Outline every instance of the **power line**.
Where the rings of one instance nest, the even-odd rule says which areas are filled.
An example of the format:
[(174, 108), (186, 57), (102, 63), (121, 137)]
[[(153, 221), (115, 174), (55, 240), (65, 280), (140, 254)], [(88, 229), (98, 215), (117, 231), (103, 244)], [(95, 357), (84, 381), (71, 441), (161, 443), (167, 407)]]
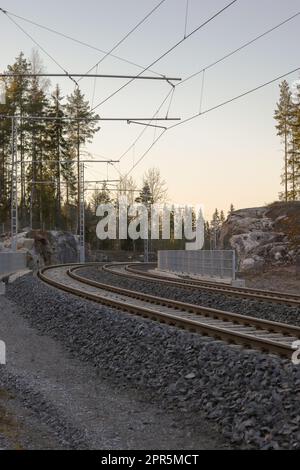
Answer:
[[(106, 51), (95, 46), (80, 40), (71, 36), (65, 34), (54, 29), (33, 21), (29, 19), (11, 12), (7, 10), (0, 8), (0, 10), (8, 15), (15, 17), (33, 25), (37, 27), (45, 30), (83, 46), (97, 51), (103, 54), (108, 54), (112, 57), (118, 60), (123, 62), (141, 69), (145, 67), (136, 63), (114, 54), (110, 53), (110, 54)], [(149, 69), (149, 71), (157, 75), (163, 76), (163, 75), (153, 70)]]
[(126, 178), (147, 155), (162, 136), (168, 131), (178, 126), (189, 122), (199, 117), (209, 113), (227, 105), (236, 101), (259, 90), (264, 88), (267, 86), (285, 78), (288, 76), (300, 71), (300, 67), (292, 70), (280, 76), (266, 82), (258, 86), (247, 91), (232, 98), (210, 108), (200, 113), (198, 113), (178, 123), (171, 126), (161, 133), (142, 155), (138, 161), (131, 168), (124, 177)]
[[(180, 41), (162, 56), (149, 66), (150, 68), (163, 57), (176, 47), (193, 34), (209, 22), (228, 8), (236, 2), (232, 2), (224, 8), (218, 12), (212, 17), (204, 23), (195, 29), (188, 35), (186, 35), (186, 24), (185, 27), (185, 33), (184, 38)], [(168, 93), (168, 94), (160, 106), (157, 111), (153, 116), (152, 120), (155, 120), (155, 117), (167, 99), (171, 95), (169, 106), (167, 112), (167, 117), (170, 110), (174, 94), (175, 87)], [(147, 129), (146, 125), (142, 131), (130, 146), (119, 158), (121, 161), (125, 155), (131, 150), (140, 139)], [(131, 80), (118, 90), (111, 95), (110, 97), (114, 96), (115, 94), (126, 86), (134, 80)], [(187, 0), (186, 11), (186, 18), (185, 20), (187, 24), (188, 7), (189, 5)], [(151, 147), (147, 152), (151, 149), (158, 139), (154, 139), (154, 142)], [(120, 171), (116, 168), (116, 169), (120, 175)], [(146, 68), (143, 70), (145, 71), (148, 69)], [(110, 98), (108, 97), (104, 102)], [(98, 105), (99, 107), (103, 102)], [(97, 106), (92, 109), (96, 109)], [(145, 154), (143, 157), (144, 158)]]
[(202, 79), (201, 89), (200, 98), (199, 111), (201, 114), (203, 101), (204, 95), (205, 78), (205, 69), (203, 72)]
[(146, 156), (151, 150), (158, 141), (165, 133), (168, 129), (164, 129), (161, 133), (152, 143), (148, 148), (131, 168), (124, 176), (124, 178), (127, 178), (128, 176), (136, 167)]
[[(145, 127), (139, 134), (132, 144), (128, 147), (126, 151), (121, 154), (118, 158), (119, 161), (121, 161), (124, 157), (136, 144), (141, 138), (146, 131), (147, 130), (147, 126), (145, 126)], [(150, 123), (154, 120), (156, 116), (161, 109), (164, 104), (165, 103), (172, 92), (174, 90), (170, 90), (167, 95), (159, 106), (149, 122)]]
[(105, 56), (100, 59), (96, 64), (96, 65), (91, 68), (87, 71), (87, 74), (91, 71), (96, 67), (98, 66), (116, 49), (134, 32), (155, 12), (166, 0), (161, 0), (159, 4), (158, 4), (143, 18), (120, 40), (110, 49), (110, 51), (105, 54)]
[[(91, 109), (94, 106), (94, 102), (96, 90), (97, 81), (95, 76), (94, 80), (93, 87), (92, 95), (91, 104)], [(96, 75), (98, 72), (98, 65), (96, 68)]]
[(200, 70), (192, 74), (181, 81), (180, 84), (179, 84), (175, 86), (181, 85), (198, 75), (220, 63), (249, 46), (256, 42), (260, 39), (266, 36), (277, 29), (291, 21), (300, 15), (300, 11), (268, 30), (249, 41), (245, 43), (236, 49), (227, 54), (219, 59), (204, 67)]
[[(235, 4), (239, 0), (233, 0), (228, 4), (208, 19), (184, 37), (174, 45), (165, 52), (157, 59), (148, 66), (143, 69), (137, 76), (141, 75), (151, 67), (154, 65), (175, 49), (194, 34), (228, 9)], [(131, 79), (118, 89), (116, 90), (108, 96), (97, 105), (92, 108), (92, 112), (93, 111), (104, 104), (106, 102), (122, 90), (136, 79)]]
[(187, 29), (188, 18), (189, 6), (189, 0), (186, 0), (186, 4), (185, 19), (185, 24), (184, 37), (186, 37)]
[[(203, 74), (201, 88), (200, 104), (199, 109), (201, 115), (203, 99), (204, 90), (205, 76), (205, 71), (211, 68), (251, 45), (266, 36), (273, 32), (281, 27), (299, 16), (300, 12), (297, 13), (280, 22), (280, 23), (274, 26), (266, 31), (240, 46), (224, 56), (208, 65), (197, 72), (192, 74), (174, 86), (176, 87), (188, 81), (198, 75), (202, 73)], [(186, 17), (185, 21), (187, 22), (188, 6), (188, 0), (187, 0), (186, 9)], [(173, 94), (171, 97), (169, 108), (170, 110), (171, 103), (173, 98)], [(129, 151), (131, 147), (124, 153), (126, 154), (128, 150)], [(185, 27), (185, 35), (186, 33), (186, 25)], [(186, 121), (182, 121), (183, 124)], [(173, 91), (176, 89), (174, 87)]]
[(6, 11), (1, 8), (0, 7), (0, 11), (4, 13), (11, 22), (29, 38), (33, 43), (37, 45), (37, 47), (41, 50), (59, 67), (64, 73), (67, 76), (78, 86), (78, 84), (66, 70), (60, 64), (51, 54), (47, 52), (45, 48), (38, 43), (29, 33), (12, 18), (8, 15)]
[(264, 83), (243, 93), (210, 108), (202, 112), (196, 114), (186, 119), (181, 121), (181, 122), (170, 126), (168, 129), (169, 130), (187, 122), (188, 122), (200, 116), (207, 114), (224, 106), (238, 100), (259, 90), (282, 79), (299, 71), (300, 71), (300, 67), (299, 67), (295, 69), (282, 75)]

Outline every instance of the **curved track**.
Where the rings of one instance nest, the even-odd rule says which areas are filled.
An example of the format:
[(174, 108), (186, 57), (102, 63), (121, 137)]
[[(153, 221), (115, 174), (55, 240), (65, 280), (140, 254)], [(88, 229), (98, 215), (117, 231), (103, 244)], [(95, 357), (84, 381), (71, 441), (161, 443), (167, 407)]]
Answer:
[(300, 338), (300, 328), (229, 312), (171, 300), (90, 280), (77, 274), (77, 270), (83, 265), (61, 265), (44, 268), (39, 273), (39, 277), (48, 284), (75, 295), (131, 313), (182, 328), (231, 343), (240, 345), (244, 347), (257, 349), (291, 358), (294, 351), (291, 344)]
[[(172, 278), (167, 275), (162, 275), (147, 271), (146, 265), (141, 264), (128, 264), (122, 263), (118, 264), (107, 264), (103, 269), (115, 274), (142, 280), (146, 280), (148, 282), (161, 282), (165, 284), (193, 290), (198, 288), (206, 291), (222, 293), (231, 296), (235, 296), (245, 298), (289, 305), (289, 306), (300, 307), (300, 295), (286, 293), (273, 291), (259, 290), (248, 288), (235, 287), (217, 282), (176, 278)], [(153, 269), (152, 265), (148, 265), (148, 269), (150, 266)]]

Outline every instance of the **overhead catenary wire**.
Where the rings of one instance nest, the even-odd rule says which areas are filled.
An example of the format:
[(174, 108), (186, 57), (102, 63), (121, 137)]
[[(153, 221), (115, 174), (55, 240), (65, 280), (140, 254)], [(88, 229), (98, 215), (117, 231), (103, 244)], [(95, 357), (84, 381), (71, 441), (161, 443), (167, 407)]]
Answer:
[(275, 78), (255, 87), (232, 98), (222, 102), (212, 107), (205, 110), (200, 113), (199, 112), (181, 121), (169, 127), (160, 134), (156, 139), (141, 156), (137, 161), (134, 166), (132, 166), (125, 176), (125, 179), (146, 156), (166, 132), (179, 126), (187, 123), (199, 117), (207, 114), (223, 107), (238, 100), (264, 88), (288, 76), (300, 71), (300, 66), (292, 70)]
[[(120, 161), (124, 158), (127, 153), (132, 149), (141, 138), (146, 131), (147, 130), (147, 126), (145, 126), (145, 127), (139, 134), (132, 144), (117, 158)], [(173, 91), (173, 88), (171, 91), (170, 89), (166, 96), (160, 104), (159, 106), (152, 117), (148, 122), (149, 123), (150, 123), (155, 120), (157, 120), (156, 117), (156, 116), (163, 106)]]
[[(110, 49), (110, 51), (105, 54), (95, 65), (88, 70), (86, 74), (88, 74), (97, 66), (98, 66), (112, 53), (132, 34), (158, 9), (161, 8), (159, 7), (167, 1), (165, 0), (161, 0), (155, 7), (151, 9), (152, 10), (145, 15), (130, 31)], [(79, 81), (82, 80), (83, 76)]]
[[(148, 66), (151, 67), (170, 52), (173, 50), (180, 44), (197, 31), (203, 27), (226, 10), (238, 0), (234, 0), (223, 8), (214, 15), (192, 31), (192, 32), (187, 35), (166, 52), (158, 59)], [(135, 146), (138, 141), (147, 130), (147, 125), (145, 127), (131, 145), (121, 154), (122, 155), (118, 158), (120, 162), (130, 150)], [(159, 110), (171, 94), (170, 101), (166, 116), (168, 116), (169, 111), (173, 100), (175, 86), (172, 83), (172, 89), (167, 96), (161, 105)], [(167, 129), (165, 127), (162, 134), (158, 138), (154, 137), (154, 141), (148, 149), (142, 156), (140, 160), (134, 165), (134, 167), (143, 159), (156, 143)], [(110, 98), (120, 91), (126, 86), (134, 80), (131, 80), (121, 87), (98, 105), (91, 109), (94, 110)], [(117, 167), (115, 167), (120, 176), (122, 174)], [(154, 115), (152, 120), (156, 120), (155, 119), (157, 112)], [(149, 68), (145, 68), (144, 71), (145, 71)], [(142, 74), (142, 71), (138, 76)], [(132, 168), (130, 172), (134, 169)]]
[(186, 37), (187, 31), (188, 16), (189, 10), (189, 0), (186, 0), (186, 5), (185, 18), (185, 22), (184, 37)]
[[(181, 121), (180, 124), (183, 124), (197, 117), (202, 114), (202, 108), (204, 92), (205, 78), (205, 74), (206, 70), (211, 68), (225, 60), (261, 39), (296, 18), (300, 16), (300, 11), (287, 18), (276, 25), (250, 40), (219, 59), (206, 66), (197, 72), (192, 74), (186, 78), (179, 83), (174, 86), (176, 87), (183, 84), (199, 74), (203, 73), (201, 88), (200, 103), (199, 108), (199, 112), (186, 120)], [(213, 108), (204, 112), (207, 113), (217, 108)], [(170, 126), (169, 129), (176, 126), (178, 125)], [(237, 99), (243, 97), (240, 96), (235, 98)], [(223, 105), (228, 103), (226, 101)], [(256, 91), (255, 89), (250, 92)], [(172, 95), (171, 99), (172, 101), (173, 97)], [(277, 81), (278, 79), (273, 80)]]
[(180, 84), (176, 84), (175, 86), (182, 85), (196, 76), (224, 61), (229, 58), (263, 38), (291, 21), (296, 18), (300, 16), (300, 10), (297, 13), (289, 17), (278, 24), (269, 29), (257, 36), (243, 44), (237, 48), (230, 52), (196, 72), (181, 80)]
[(0, 11), (4, 13), (8, 19), (32, 41), (43, 53), (47, 55), (50, 60), (54, 62), (64, 73), (66, 76), (70, 78), (70, 80), (74, 82), (77, 87), (78, 83), (58, 61), (37, 41), (20, 25), (12, 18), (8, 15), (6, 11), (1, 8), (0, 7)]
[[(96, 88), (97, 82), (96, 77), (94, 78), (93, 89), (91, 103), (91, 108), (93, 107), (94, 103)], [(96, 67), (96, 74), (98, 74), (98, 64)]]
[(205, 70), (203, 70), (202, 76), (201, 91), (200, 96), (199, 113), (201, 113), (202, 109), (204, 94), (205, 78)]
[[(111, 96), (106, 98), (105, 101), (106, 101), (111, 97), (113, 96), (126, 86), (147, 70), (148, 70), (160, 60), (172, 51), (177, 47), (184, 41), (194, 34), (207, 24), (226, 10), (238, 1), (239, 0), (233, 0), (223, 8), (207, 20), (192, 31), (168, 50), (151, 64), (143, 69), (137, 76), (137, 77), (133, 78), (119, 89), (120, 90), (115, 91)], [(92, 108), (92, 110), (96, 109), (96, 108), (102, 104), (103, 104), (103, 102)], [(171, 83), (172, 87), (174, 87), (173, 83), (172, 85)], [(159, 5), (162, 3), (161, 1)], [(172, 96), (171, 99), (172, 101)]]
[[(109, 54), (111, 57), (123, 62), (141, 69), (144, 69), (145, 67), (134, 62), (114, 54), (108, 52), (100, 48), (66, 34), (36, 22), (24, 17), (3, 9), (0, 6), (0, 10), (7, 15), (15, 17), (35, 26), (42, 29), (71, 41), (83, 46), (97, 51), (103, 54)], [(156, 75), (163, 76), (163, 75), (153, 70), (147, 69), (152, 73)]]
[[(232, 0), (232, 1), (213, 15), (193, 30), (183, 38), (176, 43), (150, 64), (141, 71), (137, 76), (141, 75), (151, 67), (157, 63), (180, 45), (185, 41), (220, 15), (236, 3), (239, 1), (237, 0)], [(135, 77), (127, 82), (119, 88), (113, 92), (104, 99), (102, 101), (92, 108), (92, 112), (96, 109), (101, 106), (109, 100), (135, 80)]]
[[(200, 70), (190, 75), (184, 79), (179, 83), (174, 85), (173, 92), (178, 86), (182, 85), (196, 76), (202, 73), (203, 74), (202, 79), (200, 99), (199, 112), (201, 112), (202, 108), (204, 92), (205, 78), (205, 74), (206, 70), (210, 69), (229, 58), (263, 38), (270, 34), (291, 21), (295, 19), (300, 16), (300, 11), (287, 18), (271, 28), (270, 28), (259, 35), (253, 38), (227, 54), (223, 56), (217, 60), (204, 67)], [(173, 98), (173, 94), (172, 94), (169, 107), (170, 108)], [(167, 114), (168, 117), (168, 111)]]
[[(296, 69), (272, 80), (266, 83), (248, 91), (229, 100), (223, 102), (217, 105), (202, 112), (200, 108), (200, 112), (188, 118), (183, 121), (172, 126), (167, 129), (168, 130), (190, 121), (201, 115), (205, 114), (228, 104), (260, 89), (297, 71), (300, 69)], [(205, 70), (217, 64), (241, 50), (278, 28), (283, 25), (290, 21), (296, 17), (300, 14), (300, 11), (294, 15), (281, 23), (250, 41), (241, 46), (225, 56), (199, 71), (182, 81), (183, 83), (191, 78), (196, 75), (201, 73), (205, 73)], [(152, 144), (148, 151), (150, 151), (154, 144)], [(163, 132), (156, 141), (162, 136), (165, 132)], [(204, 80), (201, 84), (204, 85)]]
[(146, 156), (151, 150), (154, 146), (161, 138), (167, 131), (169, 129), (164, 129), (158, 137), (156, 137), (152, 143), (148, 148), (135, 163), (131, 168), (123, 177), (125, 180), (130, 174), (136, 167)]
[(181, 124), (184, 124), (198, 117), (209, 113), (227, 105), (264, 88), (267, 86), (285, 78), (288, 76), (300, 71), (300, 67), (299, 67), (264, 83), (255, 87), (232, 98), (222, 102), (214, 106), (183, 120), (176, 124), (170, 126), (168, 129), (169, 130), (174, 128)]
[(170, 116), (169, 115), (169, 114), (173, 100), (175, 92), (175, 88), (174, 86), (171, 92), (171, 95), (168, 107), (166, 114), (166, 117)]

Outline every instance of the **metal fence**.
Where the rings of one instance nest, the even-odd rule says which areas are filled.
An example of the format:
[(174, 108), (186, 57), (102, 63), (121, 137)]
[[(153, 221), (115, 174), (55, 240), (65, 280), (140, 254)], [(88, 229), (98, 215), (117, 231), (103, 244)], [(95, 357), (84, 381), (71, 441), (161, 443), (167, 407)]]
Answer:
[(164, 271), (182, 274), (187, 274), (199, 276), (234, 280), (235, 278), (236, 267), (235, 252), (232, 250), (199, 250), (195, 251), (173, 250), (167, 251), (158, 251), (158, 269)]
[(26, 253), (3, 252), (2, 252), (0, 252), (0, 274), (7, 274), (15, 272), (19, 270), (22, 270), (26, 268)]

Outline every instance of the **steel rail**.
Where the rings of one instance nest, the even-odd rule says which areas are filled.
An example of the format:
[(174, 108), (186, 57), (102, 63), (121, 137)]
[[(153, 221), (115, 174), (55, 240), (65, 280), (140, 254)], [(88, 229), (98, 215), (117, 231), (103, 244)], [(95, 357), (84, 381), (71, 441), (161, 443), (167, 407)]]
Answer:
[[(243, 326), (250, 326), (262, 331), (266, 331), (266, 334), (276, 332), (289, 339), (295, 338), (300, 338), (300, 328), (295, 327), (284, 324), (262, 320), (198, 306), (170, 300), (119, 288), (87, 279), (73, 272), (84, 265), (59, 265), (44, 268), (40, 270), (38, 274), (39, 278), (48, 284), (72, 294), (90, 300), (124, 311), (152, 319), (164, 323), (182, 328), (231, 343), (240, 345), (244, 347), (258, 349), (267, 352), (290, 358), (294, 351), (290, 344), (283, 342), (257, 336), (221, 326), (206, 323), (200, 319), (196, 320), (183, 316), (189, 312), (195, 313), (204, 319), (205, 316), (228, 321)], [(133, 297), (138, 298), (146, 302), (162, 305), (179, 310), (182, 316), (180, 316), (139, 305), (114, 298), (109, 298), (100, 294), (88, 292), (85, 286), (88, 285), (127, 296), (129, 300)], [(65, 267), (67, 275), (72, 279), (82, 284), (82, 288), (74, 287), (53, 279), (46, 275), (47, 271), (58, 268), (59, 267)]]
[(280, 333), (286, 335), (293, 335), (300, 338), (300, 327), (278, 322), (271, 321), (225, 311), (174, 300), (123, 288), (119, 287), (113, 285), (92, 280), (86, 277), (74, 273), (76, 271), (82, 268), (82, 266), (76, 266), (68, 269), (67, 273), (70, 277), (80, 282), (99, 288), (141, 300), (145, 300), (153, 304), (176, 308), (176, 309), (203, 316), (221, 319), (224, 321), (231, 321), (242, 324), (246, 326), (252, 326), (258, 329)]
[(110, 268), (111, 265), (107, 265), (104, 269), (118, 275), (130, 277), (134, 277), (152, 282), (158, 280), (166, 284), (182, 288), (193, 289), (198, 288), (203, 290), (219, 292), (224, 294), (257, 300), (280, 303), (298, 307), (300, 304), (300, 295), (275, 291), (259, 290), (251, 288), (235, 287), (217, 282), (197, 280), (178, 279), (174, 279), (158, 274), (146, 272), (135, 268), (140, 265), (136, 263), (132, 264), (126, 263), (125, 270), (131, 274), (127, 274), (124, 272), (118, 272)]

